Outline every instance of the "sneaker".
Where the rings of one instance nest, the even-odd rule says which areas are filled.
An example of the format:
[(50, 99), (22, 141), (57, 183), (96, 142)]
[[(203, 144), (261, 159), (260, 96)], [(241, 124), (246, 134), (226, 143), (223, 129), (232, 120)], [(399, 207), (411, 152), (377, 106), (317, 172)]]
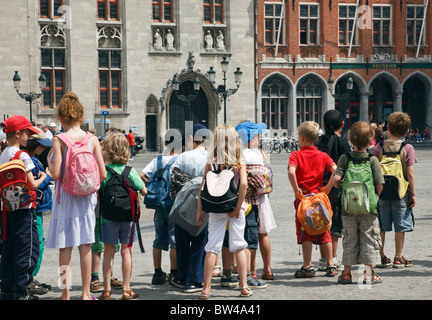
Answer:
[(95, 293), (101, 292), (105, 289), (100, 281), (101, 280), (95, 280), (90, 283), (90, 292)]
[(226, 287), (235, 286), (239, 284), (239, 279), (236, 277), (235, 276), (227, 277), (223, 275), (221, 278), (220, 285), (224, 287)]
[(251, 289), (262, 289), (267, 288), (267, 284), (264, 282), (260, 282), (260, 281), (252, 277), (247, 280), (247, 286)]
[(181, 289), (185, 289), (185, 281), (181, 280), (177, 277), (175, 277), (171, 280), (170, 284), (175, 286)]
[(122, 289), (123, 287), (123, 283), (116, 278), (112, 277), (111, 278), (111, 287), (115, 289)]
[(192, 284), (188, 284), (185, 286), (185, 290), (183, 292), (187, 293), (191, 293), (198, 292), (202, 291), (203, 287), (202, 283), (198, 282), (196, 282)]
[(321, 271), (326, 271), (326, 260), (325, 258), (321, 258), (319, 259), (319, 263), (318, 270)]
[(161, 274), (154, 273), (152, 279), (151, 285), (163, 284), (168, 281), (168, 278), (166, 273), (164, 272), (159, 273)]
[(333, 263), (336, 267), (338, 271), (343, 271), (344, 269), (344, 267), (341, 262), (336, 256), (334, 259), (333, 257)]

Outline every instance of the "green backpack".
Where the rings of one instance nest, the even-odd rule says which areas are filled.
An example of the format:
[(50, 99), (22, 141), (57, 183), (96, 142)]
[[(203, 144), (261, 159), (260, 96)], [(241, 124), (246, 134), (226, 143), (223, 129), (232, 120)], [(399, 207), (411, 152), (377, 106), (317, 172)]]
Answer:
[(370, 157), (364, 158), (354, 158), (350, 155), (347, 155), (348, 159), (348, 167), (346, 171), (342, 189), (342, 194), (341, 198), (343, 211), (349, 214), (368, 214), (374, 211), (377, 206), (378, 198), (375, 189), (372, 170), (371, 166)]

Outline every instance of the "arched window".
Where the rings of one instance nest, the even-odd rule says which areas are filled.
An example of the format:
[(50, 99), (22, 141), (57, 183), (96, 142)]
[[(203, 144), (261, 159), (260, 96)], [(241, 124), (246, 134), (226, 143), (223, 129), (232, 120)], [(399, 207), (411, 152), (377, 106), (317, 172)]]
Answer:
[(287, 129), (288, 102), (289, 86), (287, 81), (277, 76), (273, 76), (264, 82), (262, 89), (262, 122), (266, 123), (268, 128), (275, 129)]
[(322, 112), (322, 86), (316, 78), (312, 76), (307, 76), (301, 80), (297, 86), (297, 97), (296, 112), (297, 126), (304, 121), (314, 121), (318, 123), (321, 128), (322, 124), (321, 118)]

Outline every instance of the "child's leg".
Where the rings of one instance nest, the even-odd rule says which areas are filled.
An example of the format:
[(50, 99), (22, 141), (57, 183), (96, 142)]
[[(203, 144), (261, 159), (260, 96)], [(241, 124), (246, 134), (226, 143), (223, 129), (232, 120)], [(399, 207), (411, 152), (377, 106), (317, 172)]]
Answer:
[(263, 261), (263, 274), (267, 274), (271, 275), (272, 271), (270, 266), (271, 260), (271, 245), (269, 237), (267, 233), (260, 233), (259, 236), (259, 246)]
[(62, 292), (61, 299), (64, 300), (69, 300), (70, 298), (70, 292), (69, 292), (71, 276), (71, 259), (72, 247), (67, 247), (69, 248), (60, 248), (59, 251), (59, 266), (60, 270), (61, 288)]
[(246, 287), (247, 287), (247, 254), (246, 256), (247, 249), (240, 249), (235, 252), (235, 254), (237, 265), (240, 283), (239, 281), (239, 285), (240, 289)]
[(115, 247), (113, 244), (105, 243), (104, 245), (105, 249), (104, 250), (104, 254), (102, 266), (103, 275), (104, 283), (104, 290), (107, 291), (111, 291), (111, 283), (112, 265), (112, 261), (114, 257), (115, 251)]
[(84, 244), (79, 246), (78, 247), (78, 248), (80, 256), (81, 276), (82, 280), (82, 300), (86, 300), (91, 298), (90, 290), (91, 274), (92, 263), (91, 244)]
[(204, 268), (204, 280), (202, 292), (204, 294), (209, 294), (210, 292), (211, 286), (212, 274), (216, 261), (217, 256), (215, 253), (211, 252), (207, 252), (205, 257)]
[(303, 242), (302, 243), (303, 261), (303, 266), (306, 270), (308, 268), (312, 265), (311, 261), (312, 255), (312, 242), (310, 241), (305, 241)]
[(324, 255), (324, 256), (326, 260), (326, 266), (333, 265), (332, 247), (332, 242), (325, 242), (327, 243), (322, 243), (320, 246), (320, 248), (322, 248)]
[(131, 248), (127, 248), (128, 244), (121, 244), (122, 267), (123, 283), (123, 290), (130, 290), (130, 284), (132, 268), (132, 257)]

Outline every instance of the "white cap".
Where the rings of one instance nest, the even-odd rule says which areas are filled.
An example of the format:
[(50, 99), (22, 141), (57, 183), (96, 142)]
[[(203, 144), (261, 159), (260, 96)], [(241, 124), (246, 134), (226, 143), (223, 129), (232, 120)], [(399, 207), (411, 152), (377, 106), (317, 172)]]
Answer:
[(53, 122), (51, 124), (50, 122), (50, 127), (57, 127), (57, 124)]

